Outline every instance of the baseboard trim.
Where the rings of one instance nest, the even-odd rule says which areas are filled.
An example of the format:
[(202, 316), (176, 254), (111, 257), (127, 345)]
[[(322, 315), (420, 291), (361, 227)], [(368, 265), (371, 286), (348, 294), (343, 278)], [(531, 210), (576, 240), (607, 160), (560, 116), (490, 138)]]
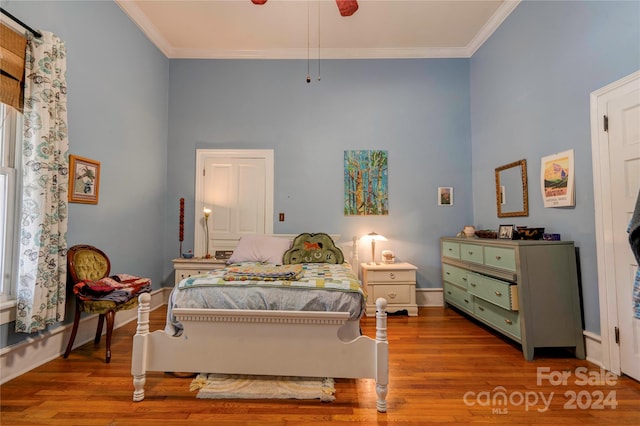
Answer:
[(597, 365), (602, 368), (607, 369), (602, 360), (602, 345), (601, 336), (591, 332), (584, 330), (583, 335), (585, 338), (585, 344), (586, 360)]
[[(43, 364), (63, 355), (71, 333), (72, 324), (67, 324), (51, 330), (35, 338), (29, 338), (24, 341), (0, 350), (0, 384), (3, 384)], [(98, 314), (81, 318), (73, 348), (78, 347), (94, 339), (97, 326)], [(151, 309), (154, 310), (166, 304), (171, 288), (162, 288), (152, 292)], [(137, 309), (133, 309), (125, 311), (119, 311), (115, 318), (114, 330), (132, 321), (137, 320)]]
[(444, 306), (443, 288), (417, 288), (416, 291), (416, 304), (420, 307), (440, 307)]

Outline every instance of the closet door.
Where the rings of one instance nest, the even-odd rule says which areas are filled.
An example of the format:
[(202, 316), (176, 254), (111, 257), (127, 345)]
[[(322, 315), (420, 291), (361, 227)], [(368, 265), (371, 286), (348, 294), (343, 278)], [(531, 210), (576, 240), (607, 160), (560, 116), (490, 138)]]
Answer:
[(204, 207), (213, 210), (209, 219), (209, 245), (211, 255), (217, 250), (232, 250), (241, 236), (251, 234), (273, 233), (273, 151), (255, 150), (198, 150), (197, 159), (199, 175), (196, 180), (196, 246), (201, 248), (196, 255), (202, 255), (204, 251)]

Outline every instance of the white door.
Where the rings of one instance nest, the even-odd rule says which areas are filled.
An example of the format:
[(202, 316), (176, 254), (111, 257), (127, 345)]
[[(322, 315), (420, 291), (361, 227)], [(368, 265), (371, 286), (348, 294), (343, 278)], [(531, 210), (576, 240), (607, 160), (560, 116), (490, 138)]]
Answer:
[(215, 254), (215, 250), (232, 250), (241, 236), (251, 234), (273, 233), (273, 150), (197, 150), (196, 203), (196, 218), (195, 247), (200, 247), (196, 255), (203, 255), (205, 243), (203, 209), (207, 208), (212, 211), (208, 222), (210, 254)]
[(617, 85), (598, 99), (597, 108), (601, 117), (598, 121), (602, 126), (601, 135), (600, 158), (594, 158), (594, 162), (599, 161), (601, 165), (600, 187), (603, 205), (601, 209), (603, 225), (598, 248), (604, 250), (602, 266), (606, 271), (605, 282), (598, 283), (607, 287), (604, 291), (612, 299), (607, 305), (601, 298), (601, 310), (608, 309), (609, 340), (612, 371), (625, 374), (640, 381), (640, 319), (634, 319), (631, 302), (634, 277), (638, 266), (629, 244), (627, 229), (640, 189), (640, 77), (637, 72), (634, 79), (624, 80), (624, 84)]

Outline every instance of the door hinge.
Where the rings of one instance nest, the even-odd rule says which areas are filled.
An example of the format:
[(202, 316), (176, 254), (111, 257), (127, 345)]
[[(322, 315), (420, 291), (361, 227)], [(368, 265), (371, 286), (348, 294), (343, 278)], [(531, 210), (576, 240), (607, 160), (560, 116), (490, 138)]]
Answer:
[(616, 325), (616, 327), (614, 327), (615, 340), (616, 344), (620, 344), (620, 336), (619, 329)]
[(603, 118), (603, 123), (604, 131), (607, 132), (608, 132), (609, 124), (608, 120), (608, 116), (606, 115), (604, 115)]

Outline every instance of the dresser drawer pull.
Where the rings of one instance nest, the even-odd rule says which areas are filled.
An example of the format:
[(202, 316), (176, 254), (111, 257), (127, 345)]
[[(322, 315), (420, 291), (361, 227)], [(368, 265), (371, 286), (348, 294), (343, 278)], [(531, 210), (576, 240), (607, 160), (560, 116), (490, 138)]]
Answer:
[(469, 300), (465, 299), (464, 298), (464, 302), (468, 304), (469, 302)]
[(396, 298), (397, 294), (398, 293), (393, 292), (392, 293), (388, 293), (389, 298), (394, 299)]
[(507, 319), (505, 319), (506, 324), (511, 325), (513, 324), (511, 320)]
[(496, 260), (498, 260), (498, 262), (501, 258), (501, 256), (495, 256)]
[(452, 295), (452, 292), (451, 291), (447, 291), (447, 294)]
[(473, 255), (474, 252), (473, 251), (469, 251), (468, 253), (469, 255)]
[(482, 306), (478, 306), (478, 308), (479, 310), (484, 312), (485, 310)]
[(468, 280), (466, 279), (468, 278), (464, 277), (461, 279), (466, 282)]
[(391, 279), (395, 279), (396, 277), (394, 273), (390, 273), (389, 275)]
[(472, 287), (476, 287), (476, 284), (474, 283), (470, 283), (470, 284)]
[(448, 252), (449, 250), (450, 252), (454, 250), (452, 248), (448, 248)]
[(502, 293), (498, 291), (496, 291), (495, 294), (496, 296), (501, 297), (502, 295)]
[(451, 275), (450, 272), (446, 272), (446, 275)]

